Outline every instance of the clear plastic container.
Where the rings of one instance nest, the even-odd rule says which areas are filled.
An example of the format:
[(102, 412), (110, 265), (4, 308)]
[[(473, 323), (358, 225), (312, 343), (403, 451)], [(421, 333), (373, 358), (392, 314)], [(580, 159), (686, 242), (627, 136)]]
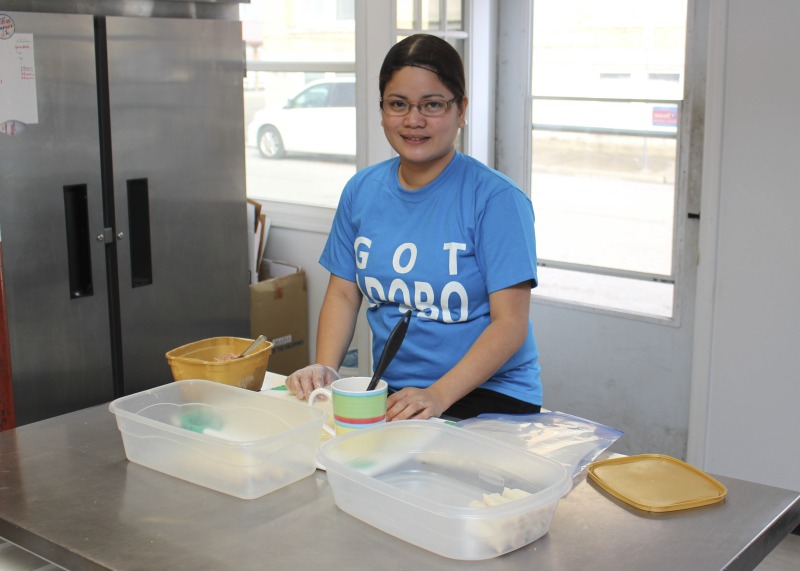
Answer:
[(223, 361), (216, 360), (228, 354), (241, 354), (254, 340), (234, 337), (214, 337), (187, 344), (167, 352), (166, 357), (172, 371), (174, 380), (203, 379), (260, 392), (262, 387), (273, 345), (268, 341), (255, 351), (245, 357)]
[(306, 477), (315, 471), (321, 428), (326, 416), (324, 411), (300, 404), (205, 380), (184, 380), (116, 399), (108, 407), (115, 414), (128, 460), (187, 481), (244, 499), (256, 498)]
[[(446, 557), (463, 560), (480, 560), (495, 557), (529, 544), (548, 532), (559, 499), (571, 489), (572, 481), (564, 467), (557, 462), (492, 438), (439, 422), (410, 420), (393, 422), (339, 436), (323, 444), (318, 455), (319, 462), (325, 466), (336, 504), (344, 511), (383, 531), (423, 548)], [(515, 500), (503, 501), (510, 489)]]

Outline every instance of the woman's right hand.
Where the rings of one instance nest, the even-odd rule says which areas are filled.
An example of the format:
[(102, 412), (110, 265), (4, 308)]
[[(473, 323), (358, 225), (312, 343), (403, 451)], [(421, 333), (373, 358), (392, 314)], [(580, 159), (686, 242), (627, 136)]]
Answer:
[(292, 373), (286, 380), (285, 385), (288, 391), (295, 395), (298, 399), (303, 400), (307, 399), (311, 392), (318, 388), (327, 386), (340, 377), (336, 370), (328, 366), (320, 364), (313, 364)]

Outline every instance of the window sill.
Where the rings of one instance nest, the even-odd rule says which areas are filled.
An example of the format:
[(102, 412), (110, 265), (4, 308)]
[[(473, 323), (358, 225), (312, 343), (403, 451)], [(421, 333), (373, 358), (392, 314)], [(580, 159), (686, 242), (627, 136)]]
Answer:
[(247, 198), (261, 202), (264, 206), (265, 211), (271, 222), (271, 227), (276, 227), (325, 234), (329, 234), (335, 212), (335, 208), (276, 201), (251, 195)]

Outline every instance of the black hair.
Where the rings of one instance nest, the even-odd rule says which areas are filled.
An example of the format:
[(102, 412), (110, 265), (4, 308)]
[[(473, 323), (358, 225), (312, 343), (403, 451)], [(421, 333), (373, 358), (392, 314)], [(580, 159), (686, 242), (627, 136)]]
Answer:
[(436, 36), (425, 34), (415, 34), (404, 39), (393, 46), (386, 55), (379, 73), (379, 90), (382, 98), (387, 83), (398, 69), (409, 66), (418, 67), (435, 73), (441, 82), (453, 93), (459, 105), (466, 93), (463, 61), (455, 48), (446, 41)]

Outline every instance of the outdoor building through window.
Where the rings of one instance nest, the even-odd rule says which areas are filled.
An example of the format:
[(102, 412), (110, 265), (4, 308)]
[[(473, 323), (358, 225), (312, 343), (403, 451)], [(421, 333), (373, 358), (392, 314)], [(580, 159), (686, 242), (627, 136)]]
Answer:
[(669, 318), (673, 310), (677, 146), (679, 121), (683, 92), (686, 0), (535, 0), (533, 21), (532, 108), (533, 121), (531, 194), (536, 214), (537, 250), (540, 262), (540, 287), (533, 290), (536, 296)]

